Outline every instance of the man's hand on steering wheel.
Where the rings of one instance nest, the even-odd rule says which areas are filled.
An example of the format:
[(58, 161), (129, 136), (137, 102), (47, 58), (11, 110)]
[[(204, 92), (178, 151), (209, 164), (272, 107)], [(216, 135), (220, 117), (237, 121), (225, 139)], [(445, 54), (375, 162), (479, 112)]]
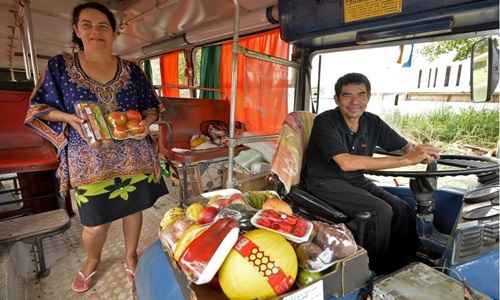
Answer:
[(408, 152), (406, 152), (404, 156), (410, 164), (425, 163), (429, 163), (440, 158), (440, 149), (431, 145), (424, 144), (420, 144), (410, 148)]

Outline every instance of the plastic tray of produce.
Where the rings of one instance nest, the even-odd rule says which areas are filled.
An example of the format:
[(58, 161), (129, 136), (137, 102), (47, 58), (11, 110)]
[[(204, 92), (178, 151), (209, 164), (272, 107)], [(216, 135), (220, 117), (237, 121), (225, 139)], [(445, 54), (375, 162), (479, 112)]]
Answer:
[(295, 215), (290, 215), (273, 210), (260, 210), (251, 218), (251, 223), (256, 227), (272, 231), (284, 236), (286, 239), (296, 243), (302, 243), (308, 241), (313, 229), (313, 223)]

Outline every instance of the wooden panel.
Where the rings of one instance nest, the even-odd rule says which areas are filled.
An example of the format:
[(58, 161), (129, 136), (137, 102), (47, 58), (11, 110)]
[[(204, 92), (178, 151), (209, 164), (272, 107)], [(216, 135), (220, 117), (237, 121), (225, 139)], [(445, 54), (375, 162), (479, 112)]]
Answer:
[[(173, 133), (173, 147), (184, 148), (189, 149), (190, 140), (192, 135), (200, 133), (200, 125), (202, 121), (219, 120), (226, 122), (226, 125), (229, 121), (229, 102), (225, 100), (168, 98), (162, 100), (162, 103), (165, 108), (165, 111), (161, 113), (160, 120), (172, 123)], [(160, 126), (160, 135), (165, 135), (166, 133)]]
[(20, 240), (34, 236), (45, 234), (59, 230), (69, 225), (70, 220), (65, 210), (60, 209), (58, 210), (32, 215), (13, 219), (0, 222), (0, 243), (11, 242)]

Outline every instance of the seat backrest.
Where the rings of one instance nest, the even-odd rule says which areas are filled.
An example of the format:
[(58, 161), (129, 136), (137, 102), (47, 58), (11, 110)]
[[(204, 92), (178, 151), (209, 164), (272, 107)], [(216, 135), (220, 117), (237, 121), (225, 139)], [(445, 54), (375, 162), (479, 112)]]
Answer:
[(33, 147), (41, 145), (44, 140), (24, 125), (24, 121), (29, 104), (29, 99), (34, 85), (30, 82), (25, 83), (5, 82), (0, 82), (0, 111), (1, 115), (0, 120), (0, 149), (23, 148)]
[(298, 111), (289, 114), (285, 120), (281, 129), (278, 145), (272, 163), (272, 171), (279, 179), (288, 193), (293, 185), (300, 184), (300, 178), (304, 160), (315, 116), (312, 112)]
[[(170, 123), (172, 130), (172, 145), (161, 145), (167, 148), (190, 148), (190, 140), (193, 135), (200, 133), (200, 125), (203, 121), (218, 120), (229, 123), (229, 101), (223, 100), (178, 98), (162, 98), (162, 104), (165, 110), (161, 112), (160, 120)], [(166, 141), (165, 136), (170, 133), (165, 132), (166, 127), (160, 125), (160, 143)]]

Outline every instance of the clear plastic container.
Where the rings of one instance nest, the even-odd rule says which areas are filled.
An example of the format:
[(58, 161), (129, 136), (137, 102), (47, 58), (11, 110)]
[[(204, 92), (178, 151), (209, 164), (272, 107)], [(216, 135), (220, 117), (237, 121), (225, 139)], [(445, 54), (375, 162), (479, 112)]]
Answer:
[(136, 139), (141, 139), (145, 137), (146, 129), (141, 123), (142, 119), (140, 112), (133, 110), (129, 110), (125, 112), (115, 111), (111, 112), (106, 115), (106, 119), (111, 133), (114, 139), (119, 140), (123, 140), (131, 138)]
[(313, 223), (295, 215), (290, 215), (273, 210), (260, 210), (252, 217), (251, 222), (255, 227), (272, 231), (285, 237), (286, 239), (296, 243), (302, 243), (308, 241), (313, 229)]
[(79, 102), (75, 104), (75, 111), (77, 115), (85, 121), (81, 126), (83, 132), (86, 138), (88, 143), (93, 146), (103, 143), (111, 141), (112, 137), (104, 117), (101, 107), (97, 103), (89, 102)]
[(81, 101), (75, 104), (75, 111), (78, 116), (87, 121), (82, 125), (82, 129), (87, 140), (91, 145), (98, 145), (104, 142), (108, 142), (113, 139), (118, 140), (123, 140), (131, 138), (136, 139), (140, 139), (144, 138), (147, 131), (145, 127), (140, 123), (142, 120), (141, 112), (134, 110), (129, 110), (125, 112), (116, 111), (105, 114), (103, 109), (98, 103)]
[(235, 203), (241, 203), (245, 204), (242, 192), (236, 189), (228, 188), (230, 189), (223, 189), (209, 192), (201, 194), (200, 196), (208, 200), (207, 206), (211, 206), (215, 207), (220, 210), (221, 209)]

